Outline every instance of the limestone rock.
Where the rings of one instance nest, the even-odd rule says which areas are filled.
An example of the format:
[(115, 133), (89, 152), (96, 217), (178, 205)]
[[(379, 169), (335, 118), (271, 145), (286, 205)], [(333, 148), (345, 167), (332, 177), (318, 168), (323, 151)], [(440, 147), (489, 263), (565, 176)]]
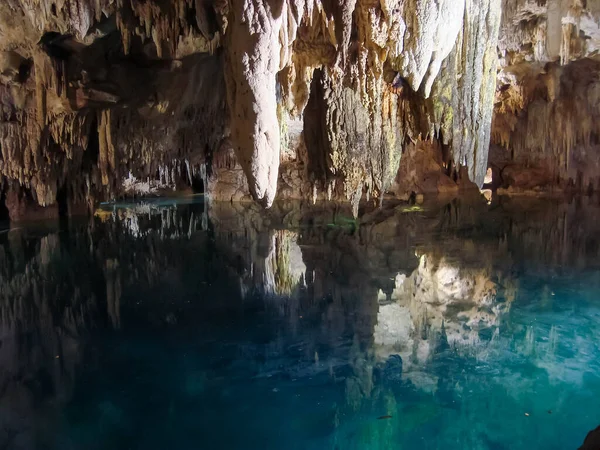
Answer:
[(248, 0), (235, 0), (232, 5), (232, 19), (228, 31), (226, 72), (228, 99), (231, 117), (231, 136), (237, 157), (246, 174), (251, 192), (254, 197), (268, 207), (272, 205), (276, 192), (280, 153), (280, 143), (279, 126), (277, 118), (276, 74), (280, 67), (280, 55), (279, 36), (282, 29), (282, 16), (285, 12), (277, 2), (255, 2)]
[[(501, 171), (507, 166), (534, 167), (562, 189), (598, 190), (597, 109), (600, 37), (600, 3), (596, 0), (457, 0), (179, 0), (173, 1), (73, 0), (66, 2), (39, 0), (8, 0), (0, 5), (0, 172), (3, 182), (17, 183), (40, 206), (56, 205), (59, 194), (74, 204), (88, 204), (126, 195), (125, 182), (130, 176), (147, 184), (188, 189), (199, 174), (213, 199), (242, 199), (249, 195), (268, 208), (278, 197), (351, 202), (355, 216), (361, 204), (381, 202), (385, 195), (454, 190), (468, 178), (481, 188), (489, 167), (497, 174), (498, 185), (507, 187)], [(409, 179), (400, 160), (409, 157)], [(494, 143), (491, 164), (487, 164), (490, 139)], [(290, 132), (289, 124), (302, 124), (299, 131)], [(237, 161), (220, 166), (234, 154)]]
[[(546, 2), (535, 2), (520, 0), (503, 0), (504, 13), (500, 30), (499, 47), (501, 66), (498, 78), (492, 134), (492, 143), (505, 148), (504, 153), (497, 148), (493, 150), (491, 163), (501, 171), (507, 169), (502, 181), (504, 186), (516, 190), (527, 190), (534, 184), (542, 189), (568, 189), (584, 192), (597, 191), (600, 186), (598, 147), (593, 137), (597, 134), (597, 102), (599, 66), (597, 60), (600, 14), (600, 2), (594, 0), (585, 2), (550, 0)], [(526, 180), (525, 167), (531, 172), (531, 180)], [(516, 170), (525, 176), (514, 177)]]

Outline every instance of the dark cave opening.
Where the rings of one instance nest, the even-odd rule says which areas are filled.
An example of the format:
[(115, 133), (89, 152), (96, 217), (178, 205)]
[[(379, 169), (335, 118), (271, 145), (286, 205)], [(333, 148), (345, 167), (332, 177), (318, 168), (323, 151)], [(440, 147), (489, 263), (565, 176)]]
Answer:
[(327, 106), (325, 100), (326, 96), (323, 84), (323, 79), (324, 75), (322, 69), (316, 69), (310, 86), (310, 92), (308, 101), (304, 115), (304, 135), (307, 151), (307, 168), (311, 178), (324, 181), (330, 179), (332, 175), (329, 169), (329, 165), (327, 160), (330, 149), (325, 125), (326, 121)]
[(68, 196), (68, 188), (64, 185), (58, 189), (56, 200), (57, 198), (58, 212), (60, 218), (64, 218), (69, 215)]
[(100, 146), (99, 144), (98, 123), (95, 115), (90, 125), (90, 129), (87, 148), (83, 156), (83, 169), (89, 172), (93, 166), (97, 165), (99, 157), (99, 150)]
[(199, 176), (193, 176), (191, 182), (191, 187), (194, 194), (204, 194), (205, 192), (204, 180)]
[(8, 221), (10, 220), (9, 211), (6, 204), (6, 187), (5, 187), (1, 189), (0, 190), (0, 222)]
[(49, 56), (59, 61), (67, 61), (72, 53), (67, 44), (71, 38), (71, 35), (67, 34), (62, 34), (55, 31), (47, 31), (42, 36), (38, 44)]
[(31, 74), (31, 70), (33, 66), (33, 60), (31, 59), (25, 59), (20, 65), (19, 67), (18, 82), (22, 84), (26, 82)]

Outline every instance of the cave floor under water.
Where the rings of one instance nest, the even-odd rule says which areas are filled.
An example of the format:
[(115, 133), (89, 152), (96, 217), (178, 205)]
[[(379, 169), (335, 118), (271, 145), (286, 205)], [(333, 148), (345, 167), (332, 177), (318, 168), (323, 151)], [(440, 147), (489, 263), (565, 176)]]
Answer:
[(491, 205), (451, 202), (441, 205), (371, 211), (354, 221), (346, 212), (319, 206), (304, 210), (283, 206), (267, 214), (249, 206), (208, 205), (198, 202), (111, 205), (89, 221), (21, 226), (0, 234), (0, 449), (155, 449), (342, 449), (577, 449), (600, 420), (600, 206), (594, 203), (500, 200)]

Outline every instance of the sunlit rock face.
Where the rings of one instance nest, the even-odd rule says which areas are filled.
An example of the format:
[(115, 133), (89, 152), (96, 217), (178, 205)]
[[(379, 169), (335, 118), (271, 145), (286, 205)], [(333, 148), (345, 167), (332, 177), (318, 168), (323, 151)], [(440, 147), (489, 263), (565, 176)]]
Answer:
[(500, 177), (500, 184), (512, 191), (534, 191), (555, 187), (583, 192), (596, 192), (599, 186), (598, 171), (600, 161), (598, 155), (598, 76), (600, 69), (597, 58), (599, 40), (600, 4), (596, 1), (553, 1), (536, 2), (520, 0), (504, 0), (503, 5), (503, 17), (498, 44), (501, 68), (498, 78), (492, 136), (491, 162)]
[(276, 74), (281, 68), (281, 53), (287, 51), (285, 47), (281, 48), (279, 40), (282, 33), (287, 33), (283, 25), (291, 11), (287, 11), (287, 5), (282, 2), (256, 2), (245, 0), (232, 1), (230, 20), (227, 32), (227, 64), (225, 68), (228, 84), (228, 101), (231, 112), (231, 135), (236, 155), (246, 174), (251, 192), (255, 199), (268, 207), (272, 205), (276, 194), (280, 155), (280, 133), (277, 112)]

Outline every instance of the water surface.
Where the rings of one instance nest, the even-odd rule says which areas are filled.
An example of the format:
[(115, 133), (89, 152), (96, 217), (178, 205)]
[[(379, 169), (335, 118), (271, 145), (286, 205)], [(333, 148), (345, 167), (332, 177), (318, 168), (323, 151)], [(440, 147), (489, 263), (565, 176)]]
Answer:
[(600, 209), (597, 204), (502, 200), (491, 205), (454, 202), (416, 207), (397, 206), (365, 212), (355, 221), (343, 207), (280, 205), (267, 214), (252, 206), (206, 205), (199, 202), (106, 205), (93, 219), (50, 224), (27, 224), (0, 235), (0, 449), (9, 449), (419, 449), (575, 449), (600, 422)]

